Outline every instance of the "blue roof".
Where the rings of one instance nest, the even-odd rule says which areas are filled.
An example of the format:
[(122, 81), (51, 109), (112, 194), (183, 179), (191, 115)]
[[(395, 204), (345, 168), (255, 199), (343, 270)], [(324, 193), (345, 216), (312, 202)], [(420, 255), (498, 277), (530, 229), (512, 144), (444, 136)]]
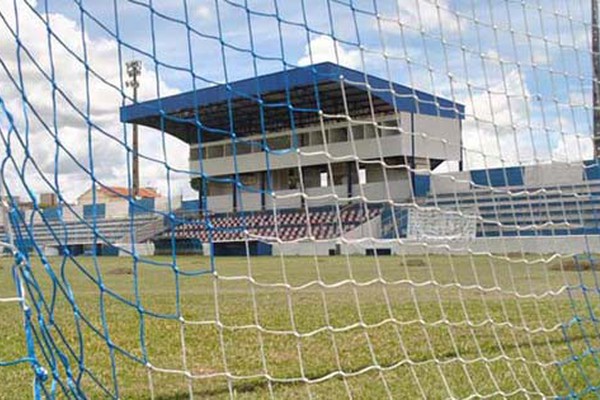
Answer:
[(240, 135), (292, 128), (318, 122), (322, 112), (329, 115), (369, 116), (373, 114), (389, 114), (398, 111), (450, 118), (464, 118), (464, 105), (332, 63), (321, 63), (210, 87), (122, 107), (120, 111), (121, 122), (136, 123), (166, 131), (189, 143), (212, 140), (234, 133)]

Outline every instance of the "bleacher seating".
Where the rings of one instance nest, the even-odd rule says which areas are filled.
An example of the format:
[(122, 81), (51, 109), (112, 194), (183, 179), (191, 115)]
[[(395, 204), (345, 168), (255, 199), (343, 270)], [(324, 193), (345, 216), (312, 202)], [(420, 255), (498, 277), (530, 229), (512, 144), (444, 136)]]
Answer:
[(253, 212), (242, 212), (231, 214), (211, 214), (204, 218), (180, 216), (179, 221), (173, 230), (165, 230), (161, 236), (163, 238), (169, 237), (173, 233), (176, 239), (198, 238), (204, 242), (211, 240), (216, 242), (239, 241), (249, 237), (254, 237), (267, 240), (293, 241), (311, 237), (320, 240), (330, 239), (339, 237), (345, 232), (351, 231), (367, 221), (379, 215), (381, 207), (369, 205), (366, 211), (363, 205), (357, 204), (342, 208), (339, 213), (335, 207), (323, 207), (311, 209), (307, 212), (302, 209)]
[(478, 219), (476, 236), (481, 237), (514, 236), (544, 236), (600, 234), (600, 181), (589, 181), (582, 184), (540, 187), (521, 187), (517, 186), (491, 189), (475, 187), (469, 192), (430, 194), (421, 203), (421, 207), (433, 207), (451, 211), (475, 210)]
[(90, 245), (94, 243), (94, 239), (97, 238), (97, 244), (102, 244), (106, 243), (117, 244), (127, 240), (130, 230), (130, 223), (136, 228), (146, 225), (152, 221), (157, 217), (151, 216), (136, 216), (130, 220), (129, 218), (118, 218), (114, 219), (106, 218), (100, 218), (96, 220), (95, 231), (91, 220), (67, 221), (62, 221), (58, 219), (47, 220), (46, 222), (38, 222), (32, 225), (27, 230), (24, 224), (20, 223), (17, 234), (23, 240), (32, 241), (32, 238), (40, 246), (48, 245), (53, 246), (58, 246), (59, 244), (78, 245)]

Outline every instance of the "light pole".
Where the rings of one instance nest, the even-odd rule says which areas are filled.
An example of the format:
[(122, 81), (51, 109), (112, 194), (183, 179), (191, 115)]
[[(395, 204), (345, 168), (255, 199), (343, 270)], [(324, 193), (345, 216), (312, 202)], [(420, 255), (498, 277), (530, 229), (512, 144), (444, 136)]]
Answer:
[(598, 0), (591, 0), (592, 26), (592, 49), (593, 71), (593, 135), (594, 159), (597, 160), (600, 156), (600, 75), (600, 32), (598, 22)]
[[(139, 165), (138, 144), (139, 140), (138, 133), (138, 126), (135, 122), (133, 125), (133, 143), (132, 178), (132, 189), (134, 198), (138, 198), (139, 194)], [(133, 88), (133, 102), (137, 104), (137, 90), (139, 86), (138, 76), (141, 75), (142, 65), (140, 60), (133, 60), (126, 63), (127, 76), (131, 79), (126, 82), (126, 86)]]

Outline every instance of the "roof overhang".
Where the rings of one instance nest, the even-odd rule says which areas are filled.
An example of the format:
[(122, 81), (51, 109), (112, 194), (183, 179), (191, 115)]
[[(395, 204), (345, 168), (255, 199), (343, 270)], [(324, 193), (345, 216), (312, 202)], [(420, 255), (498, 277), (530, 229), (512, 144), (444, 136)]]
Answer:
[(397, 112), (406, 112), (448, 118), (464, 119), (464, 106), (446, 99), (331, 63), (322, 63), (197, 90), (122, 107), (120, 111), (121, 121), (155, 128), (168, 133), (190, 144), (218, 140), (236, 135), (237, 137), (281, 130), (290, 130), (318, 123), (322, 115), (326, 119), (342, 119), (347, 117), (369, 119), (371, 115), (390, 114)]

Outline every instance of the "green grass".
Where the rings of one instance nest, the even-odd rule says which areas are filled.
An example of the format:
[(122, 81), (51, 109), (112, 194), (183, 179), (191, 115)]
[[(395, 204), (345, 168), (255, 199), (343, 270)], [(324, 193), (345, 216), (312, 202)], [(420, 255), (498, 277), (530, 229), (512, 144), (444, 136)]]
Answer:
[[(560, 329), (544, 332), (577, 316), (589, 319), (590, 313), (581, 290), (543, 298), (517, 298), (513, 293), (540, 295), (568, 284), (579, 285), (581, 280), (594, 289), (594, 271), (580, 273), (556, 271), (543, 264), (510, 263), (486, 257), (433, 256), (425, 260), (425, 266), (396, 257), (324, 257), (252, 258), (216, 258), (216, 275), (177, 276), (169, 266), (138, 265), (138, 290), (142, 307), (147, 312), (175, 314), (178, 306), (185, 320), (206, 322), (182, 326), (181, 321), (144, 315), (144, 335), (147, 358), (157, 368), (183, 371), (182, 331), (185, 339), (187, 370), (199, 378), (188, 380), (184, 375), (154, 371), (151, 375), (156, 399), (188, 398), (190, 388), (197, 398), (230, 398), (230, 389), (237, 398), (338, 398), (351, 397), (360, 399), (429, 397), (434, 398), (490, 396), (514, 392), (516, 398), (566, 395), (600, 383), (599, 361), (585, 350), (600, 347), (597, 327), (588, 321), (572, 325), (563, 333)], [(139, 312), (107, 294), (104, 299), (106, 321), (112, 342), (129, 353), (142, 358)], [(102, 330), (99, 287), (70, 261), (61, 269), (61, 258), (50, 259), (53, 271), (66, 277), (82, 314), (96, 327)], [(15, 304), (0, 304), (0, 362), (25, 356), (22, 316)], [(147, 399), (151, 397), (147, 368), (117, 352), (115, 356), (120, 397), (124, 399)], [(85, 368), (112, 391), (114, 387), (106, 341), (82, 323)], [(125, 258), (99, 258), (99, 268), (106, 287), (135, 303), (133, 275), (123, 273), (132, 268), (132, 260)], [(26, 364), (0, 369), (0, 399), (28, 398), (31, 392), (31, 368)], [(80, 352), (73, 310), (59, 291), (54, 306), (54, 326), (48, 329), (56, 341), (60, 331), (76, 352)], [(208, 257), (178, 257), (178, 268), (189, 273), (209, 270)], [(9, 260), (4, 258), (0, 275), (0, 297), (14, 296)], [(54, 289), (47, 271), (37, 262), (32, 269), (48, 302)], [(79, 383), (90, 399), (106, 397), (86, 372)], [(84, 270), (96, 277), (92, 258), (80, 258)], [(598, 312), (598, 292), (587, 292), (593, 312)], [(581, 357), (560, 369), (552, 362), (573, 359), (573, 353)], [(474, 287), (499, 287), (503, 290), (483, 294)], [(77, 377), (79, 363), (69, 354), (70, 365)], [(168, 263), (171, 259), (157, 257), (152, 260)], [(228, 380), (222, 373), (227, 372), (236, 379)], [(441, 286), (425, 284), (435, 279)], [(179, 303), (174, 290), (179, 285)], [(252, 281), (233, 277), (252, 277)], [(463, 289), (450, 285), (459, 282)], [(64, 368), (58, 370), (64, 379)]]

